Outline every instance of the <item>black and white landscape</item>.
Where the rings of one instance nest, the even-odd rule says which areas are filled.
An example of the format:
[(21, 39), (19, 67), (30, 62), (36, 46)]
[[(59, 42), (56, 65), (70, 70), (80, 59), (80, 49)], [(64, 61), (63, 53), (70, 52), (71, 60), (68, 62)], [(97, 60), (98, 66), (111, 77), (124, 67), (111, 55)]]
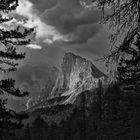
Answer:
[(140, 0), (48, 0), (0, 0), (0, 140), (140, 140)]

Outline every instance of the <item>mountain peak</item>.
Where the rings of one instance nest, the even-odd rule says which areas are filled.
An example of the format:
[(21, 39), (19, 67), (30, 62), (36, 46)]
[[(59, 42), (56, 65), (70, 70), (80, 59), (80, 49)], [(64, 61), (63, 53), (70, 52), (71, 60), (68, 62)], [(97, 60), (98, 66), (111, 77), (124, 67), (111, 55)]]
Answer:
[(75, 54), (71, 52), (67, 52), (67, 54), (66, 52), (63, 58), (63, 59), (68, 58), (75, 58), (76, 59), (77, 58), (86, 60), (87, 59), (83, 58), (82, 57)]
[(70, 98), (66, 101), (69, 102), (73, 102), (76, 98), (77, 95), (86, 90), (89, 90), (98, 86), (98, 82), (106, 77), (102, 72), (97, 69), (95, 65), (93, 65), (91, 61), (85, 59), (70, 52), (71, 53), (66, 53), (63, 58), (62, 66), (60, 75), (59, 76), (55, 86), (52, 92), (52, 95), (53, 97), (58, 96), (70, 96)]
[(63, 58), (62, 66), (62, 70), (67, 69), (68, 71), (66, 72), (70, 71), (68, 69), (72, 68), (70, 69), (74, 68), (74, 65), (78, 65), (81, 69), (81, 67), (85, 67), (86, 66), (85, 70), (86, 69), (89, 69), (87, 68), (91, 69), (91, 70), (93, 77), (98, 78), (102, 77), (103, 76), (107, 77), (106, 76), (106, 75), (99, 70), (91, 61), (84, 58), (80, 56), (74, 54), (74, 53), (69, 52), (65, 54)]
[(83, 61), (88, 61), (90, 60), (85, 60), (87, 59), (80, 57), (82, 56), (75, 55), (75, 54), (71, 52), (67, 52), (67, 54), (66, 52), (63, 58), (63, 62), (64, 60), (77, 59), (81, 59)]

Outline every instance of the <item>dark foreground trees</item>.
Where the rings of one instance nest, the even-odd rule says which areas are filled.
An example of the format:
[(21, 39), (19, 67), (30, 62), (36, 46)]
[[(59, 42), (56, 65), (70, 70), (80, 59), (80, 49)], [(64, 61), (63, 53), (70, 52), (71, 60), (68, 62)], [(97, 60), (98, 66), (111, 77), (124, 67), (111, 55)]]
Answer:
[[(140, 31), (140, 1), (138, 0), (101, 0), (97, 2), (98, 6), (102, 8), (105, 13), (106, 7), (112, 7), (113, 9), (109, 16), (105, 16), (105, 21), (109, 23), (111, 27), (112, 32), (111, 39), (112, 47), (111, 54), (104, 58), (108, 60), (107, 62), (113, 61), (117, 62), (117, 75), (118, 83), (114, 85), (109, 85), (105, 93), (102, 93), (103, 90), (99, 89), (97, 99), (92, 105), (88, 112), (84, 103), (82, 109), (76, 108), (73, 113), (68, 119), (63, 121), (59, 124), (53, 123), (50, 125), (46, 124), (42, 118), (38, 117), (33, 124), (25, 129), (25, 138), (28, 140), (36, 139), (45, 140), (45, 139), (50, 140), (83, 140), (87, 139), (92, 140), (129, 140), (139, 140), (140, 122), (140, 98), (138, 94), (139, 93), (140, 65), (139, 67), (140, 55), (140, 49), (139, 45)], [(5, 127), (1, 131), (2, 135), (1, 139), (6, 139), (6, 134), (19, 126), (12, 123), (8, 122), (11, 118), (17, 118), (16, 114), (12, 112), (6, 112), (2, 103), (1, 111), (5, 112), (2, 114), (9, 114), (2, 116), (2, 121)], [(20, 92), (13, 87), (15, 83), (10, 80), (5, 81), (5, 80), (1, 82), (1, 89), (3, 92), (5, 91), (15, 95), (23, 96), (25, 94), (19, 94)], [(2, 58), (11, 59), (23, 58), (24, 55), (18, 55), (12, 48), (4, 50), (7, 51), (1, 53)], [(15, 66), (10, 62), (4, 61), (6, 59), (3, 59), (4, 68), (2, 66), (1, 71), (4, 72), (14, 70)], [(1, 42), (5, 45), (9, 46), (14, 42), (9, 41), (6, 36), (1, 36), (5, 38)], [(15, 33), (13, 31), (7, 36), (11, 38), (13, 32), (14, 38), (16, 38)], [(5, 70), (5, 64), (11, 67)], [(123, 90), (120, 90), (120, 85), (122, 86)], [(13, 9), (17, 6), (12, 5)], [(10, 129), (7, 127), (10, 123)], [(19, 33), (18, 36), (23, 37)], [(127, 91), (126, 95), (124, 91)], [(83, 97), (83, 103), (85, 102)], [(4, 121), (4, 118), (8, 118)], [(2, 31), (3, 35), (5, 33)], [(26, 44), (27, 42), (23, 42)]]
[(122, 87), (123, 90), (127, 92), (135, 92), (139, 93), (140, 89), (140, 2), (139, 0), (86, 0), (81, 0), (81, 3), (86, 6), (86, 2), (87, 4), (91, 1), (90, 5), (91, 4), (93, 4), (97, 6), (102, 9), (103, 13), (103, 21), (107, 24), (108, 24), (111, 30), (110, 41), (111, 43), (110, 54), (104, 57), (103, 59), (105, 59), (108, 64), (114, 64), (114, 61), (117, 68), (117, 75), (116, 77), (118, 81)]
[[(23, 139), (28, 140), (139, 140), (140, 138), (140, 109), (140, 95), (123, 95), (122, 92), (117, 84), (111, 84), (106, 90), (106, 92), (103, 91), (103, 87), (98, 88), (96, 92), (98, 94), (95, 96), (95, 92), (91, 91), (83, 92), (86, 94), (94, 95), (93, 97), (94, 101), (90, 103), (91, 99), (89, 100), (85, 97), (82, 96), (78, 99), (82, 101), (86, 99), (86, 103), (83, 107), (83, 102), (77, 102), (80, 104), (75, 105), (71, 105), (73, 111), (68, 114), (67, 110), (65, 113), (65, 104), (63, 107), (64, 114), (68, 116), (66, 119), (62, 119), (61, 122), (53, 121), (63, 116), (60, 115), (62, 111), (57, 108), (57, 114), (46, 114), (46, 116), (49, 116), (49, 120), (44, 118), (45, 114), (38, 116), (32, 124), (26, 126), (23, 132)], [(102, 103), (101, 103), (100, 99), (103, 98)]]
[[(26, 38), (29, 36), (32, 31), (33, 33), (33, 29), (22, 29), (22, 31), (18, 25), (13, 25), (16, 27), (9, 29), (5, 28), (4, 24), (10, 23), (10, 20), (11, 22), (13, 18), (9, 16), (9, 12), (15, 10), (18, 5), (18, 0), (0, 0), (0, 73), (3, 74), (7, 73), (8, 72), (14, 71), (16, 70), (18, 65), (17, 60), (20, 60), (24, 58), (25, 57), (25, 53), (18, 53), (17, 48), (22, 45), (27, 45), (30, 41), (30, 40)], [(16, 129), (20, 129), (22, 126), (22, 125), (20, 121), (21, 120), (27, 115), (18, 115), (15, 111), (9, 110), (5, 107), (6, 101), (7, 100), (0, 99), (0, 139), (3, 140), (9, 140), (14, 139), (13, 137), (14, 133), (13, 133)], [(22, 97), (28, 95), (28, 92), (21, 93), (19, 89), (15, 88), (15, 81), (12, 79), (6, 79), (0, 81), (0, 93), (2, 98), (3, 96), (3, 94), (10, 94), (15, 96)]]

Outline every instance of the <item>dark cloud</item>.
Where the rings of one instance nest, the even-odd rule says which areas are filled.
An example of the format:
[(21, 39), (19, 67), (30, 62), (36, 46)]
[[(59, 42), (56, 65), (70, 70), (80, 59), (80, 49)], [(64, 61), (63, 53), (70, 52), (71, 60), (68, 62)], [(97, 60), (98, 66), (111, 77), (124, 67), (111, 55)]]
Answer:
[[(60, 66), (62, 58), (63, 57), (65, 53), (70, 51), (78, 53), (79, 55), (83, 55), (84, 53), (84, 57), (89, 58), (89, 56), (93, 55), (100, 55), (105, 53), (108, 44), (107, 43), (107, 36), (106, 32), (103, 27), (99, 22), (101, 15), (100, 11), (99, 11), (92, 9), (93, 10), (85, 9), (79, 5), (79, 0), (29, 0), (34, 4), (34, 8), (42, 13), (41, 14), (40, 16), (41, 20), (47, 24), (51, 25), (62, 34), (66, 36), (67, 35), (71, 36), (69, 37), (70, 41), (68, 42), (64, 42), (62, 41), (51, 44), (44, 43), (44, 38), (40, 39), (37, 40), (37, 43), (41, 45), (43, 48), (42, 50), (27, 50), (27, 53), (28, 57), (25, 61), (42, 62), (40, 61), (47, 62), (50, 64)], [(46, 9), (45, 7), (46, 4)]]
[(89, 54), (96, 55), (94, 54), (99, 55), (103, 55), (107, 53), (108, 53), (109, 49), (107, 46), (109, 46), (109, 45), (107, 41), (108, 38), (106, 37), (108, 36), (106, 32), (105, 33), (104, 29), (103, 29), (97, 33), (96, 36), (93, 36), (86, 41), (88, 42), (82, 42), (84, 43), (80, 44), (73, 45), (73, 51), (74, 51), (87, 54), (87, 55)]
[(49, 9), (53, 7), (57, 4), (57, 0), (30, 0), (30, 3), (31, 1), (34, 5), (34, 9), (36, 9), (42, 13), (43, 12), (47, 9)]
[(44, 43), (44, 38), (40, 39), (37, 40), (37, 43), (41, 45), (43, 48), (42, 50), (28, 50), (27, 48), (27, 57), (25, 61), (29, 61), (39, 63), (43, 61), (43, 62), (47, 62), (52, 65), (55, 65), (60, 66), (62, 58), (65, 53), (66, 52), (70, 51), (78, 53), (79, 55), (83, 55), (84, 53), (84, 57), (89, 58), (89, 56), (93, 55), (100, 55), (105, 53), (108, 44), (107, 43), (107, 35), (101, 24), (99, 24), (99, 21), (101, 17), (101, 15), (100, 11), (99, 11), (92, 9), (93, 10), (85, 9), (79, 5), (79, 0), (29, 0), (33, 3), (34, 9), (42, 14), (38, 17), (40, 17), (42, 21), (46, 23), (47, 25), (51, 25), (62, 34), (66, 36), (67, 35), (71, 36), (69, 37), (70, 41), (68, 42), (64, 42), (62, 41), (51, 44)]
[(93, 37), (98, 31), (100, 28), (100, 26), (96, 24), (99, 21), (100, 15), (98, 11), (86, 9), (82, 8), (79, 3), (79, 0), (58, 0), (57, 5), (54, 7), (50, 9), (48, 9), (43, 13), (41, 17), (44, 22), (53, 26), (61, 33), (65, 35), (70, 35), (72, 38), (73, 42), (78, 43), (82, 42), (86, 42), (89, 38)]
[(90, 40), (92, 38), (94, 38), (97, 33), (98, 33), (101, 28), (100, 25), (96, 24), (86, 24), (82, 25), (79, 25), (75, 30), (73, 33), (75, 38), (69, 43), (77, 44), (86, 43), (87, 43), (89, 39)]
[(29, 0), (34, 4), (34, 8), (36, 8), (41, 14), (40, 16), (41, 20), (48, 24), (52, 26), (63, 35), (69, 37), (70, 43), (81, 43), (86, 42), (91, 38), (97, 34), (101, 27), (102, 26), (96, 23), (100, 20), (100, 15), (101, 15), (99, 11), (92, 9), (93, 10), (85, 9), (80, 5), (79, 0), (40, 0), (42, 1), (38, 0), (34, 1), (35, 0)]

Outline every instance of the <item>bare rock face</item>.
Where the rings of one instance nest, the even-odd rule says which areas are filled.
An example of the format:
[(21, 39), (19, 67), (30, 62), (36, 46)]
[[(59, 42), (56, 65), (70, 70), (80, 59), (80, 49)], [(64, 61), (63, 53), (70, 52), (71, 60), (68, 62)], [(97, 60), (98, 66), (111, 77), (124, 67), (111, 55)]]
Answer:
[(106, 75), (104, 74), (100, 71), (93, 65), (91, 61), (87, 60), (86, 59), (79, 56), (74, 55), (73, 53), (66, 53), (63, 59), (61, 70), (55, 85), (51, 93), (51, 98), (63, 96), (69, 96), (69, 98), (63, 103), (73, 103), (76, 99), (77, 96), (81, 93), (85, 91), (93, 89), (97, 87), (98, 87), (99, 80), (105, 81), (104, 80), (106, 79)]

